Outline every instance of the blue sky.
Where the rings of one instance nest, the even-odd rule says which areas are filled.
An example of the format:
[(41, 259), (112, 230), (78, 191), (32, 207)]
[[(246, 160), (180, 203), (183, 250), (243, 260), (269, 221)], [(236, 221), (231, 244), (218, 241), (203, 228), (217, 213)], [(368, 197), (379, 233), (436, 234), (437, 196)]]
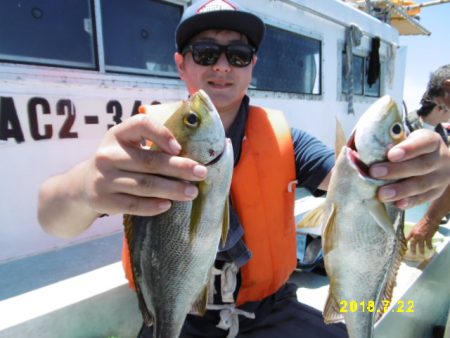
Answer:
[[(450, 64), (450, 3), (447, 3), (438, 5), (422, 8), (420, 23), (431, 32), (431, 36), (400, 36), (400, 44), (408, 46), (405, 75), (404, 94), (404, 99), (407, 105), (409, 111), (418, 107), (420, 99), (426, 87), (431, 72), (445, 64)], [(417, 3), (430, 2), (428, 1), (418, 0)]]

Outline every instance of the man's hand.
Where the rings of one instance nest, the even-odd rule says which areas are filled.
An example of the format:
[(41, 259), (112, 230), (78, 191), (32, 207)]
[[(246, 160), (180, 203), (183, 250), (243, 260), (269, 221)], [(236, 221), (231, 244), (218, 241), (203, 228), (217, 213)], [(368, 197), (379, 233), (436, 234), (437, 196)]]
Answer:
[(378, 192), (379, 199), (384, 202), (395, 202), (399, 208), (408, 208), (437, 198), (442, 195), (450, 180), (450, 151), (443, 142), (438, 134), (432, 131), (422, 129), (412, 132), (407, 139), (392, 148), (388, 152), (388, 156), (389, 162), (374, 164), (370, 169), (370, 173), (373, 178), (399, 180), (399, 182), (381, 187)]
[[(89, 205), (98, 212), (111, 214), (126, 213), (144, 216), (151, 216), (165, 211), (171, 207), (171, 200), (184, 201), (194, 199), (198, 192), (196, 187), (185, 181), (196, 181), (204, 179), (207, 173), (207, 168), (192, 160), (177, 156), (182, 148), (168, 129), (152, 120), (148, 115), (139, 114), (112, 128), (105, 136), (98, 150), (89, 162), (86, 174), (85, 186), (86, 196)], [(152, 151), (141, 146), (144, 140), (149, 140), (163, 151)]]
[(415, 255), (417, 251), (417, 247), (419, 248), (419, 252), (423, 255), (425, 252), (425, 244), (430, 250), (433, 249), (432, 242), (432, 238), (439, 228), (440, 220), (436, 220), (424, 217), (415, 225), (406, 239), (410, 244), (411, 253)]
[[(201, 181), (207, 176), (207, 168), (192, 160), (177, 156), (182, 148), (170, 131), (147, 115), (141, 114), (132, 117), (112, 128), (106, 133), (99, 147), (93, 156), (64, 174), (50, 178), (42, 184), (39, 196), (39, 220), (44, 229), (51, 234), (63, 237), (72, 237), (87, 229), (100, 214), (115, 214), (126, 213), (144, 216), (152, 216), (163, 212), (170, 208), (172, 201), (181, 201), (192, 200), (198, 193), (197, 187), (187, 181)], [(162, 150), (146, 150), (141, 144), (148, 139)]]

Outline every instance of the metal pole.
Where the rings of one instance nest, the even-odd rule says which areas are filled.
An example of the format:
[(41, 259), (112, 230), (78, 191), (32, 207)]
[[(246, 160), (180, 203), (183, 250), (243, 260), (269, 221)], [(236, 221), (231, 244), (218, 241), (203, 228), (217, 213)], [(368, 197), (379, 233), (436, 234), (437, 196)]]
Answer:
[(450, 0), (438, 0), (434, 1), (431, 1), (423, 3), (413, 5), (405, 7), (405, 9), (406, 11), (414, 9), (427, 7), (441, 4), (450, 3)]

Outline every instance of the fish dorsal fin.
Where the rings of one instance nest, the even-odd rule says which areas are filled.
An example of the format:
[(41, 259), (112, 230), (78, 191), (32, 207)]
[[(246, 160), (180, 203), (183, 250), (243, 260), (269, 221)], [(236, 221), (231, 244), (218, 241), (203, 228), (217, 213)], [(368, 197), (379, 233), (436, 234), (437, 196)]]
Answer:
[(329, 291), (323, 312), (324, 322), (327, 324), (331, 324), (343, 321), (344, 319), (342, 312), (341, 313), (339, 305), (330, 290)]
[(341, 150), (345, 145), (347, 140), (346, 139), (345, 133), (341, 123), (339, 121), (337, 117), (336, 118), (336, 132), (335, 147), (335, 151), (336, 159), (339, 154)]
[(406, 239), (404, 235), (404, 215), (405, 213), (402, 209), (397, 215), (394, 226), (397, 230), (396, 231), (396, 237), (397, 241), (395, 246), (392, 260), (390, 265), (388, 271), (386, 278), (386, 283), (384, 288), (380, 295), (377, 308), (377, 315), (376, 320), (380, 319), (384, 311), (385, 306), (391, 302), (392, 297), (394, 288), (396, 284), (396, 279), (400, 265), (406, 252), (407, 248), (407, 243)]
[(228, 234), (230, 222), (230, 216), (229, 198), (227, 197), (225, 201), (224, 208), (223, 218), (222, 225), (222, 231), (221, 240), (222, 246), (225, 246)]
[(374, 219), (379, 227), (385, 231), (388, 234), (395, 236), (394, 227), (393, 223), (387, 212), (385, 204), (381, 203), (377, 198), (373, 198), (364, 201), (364, 203), (367, 207), (370, 214)]
[(298, 224), (297, 222), (297, 229), (306, 228), (313, 228), (318, 226), (322, 226), (327, 212), (325, 203), (322, 203), (322, 204), (312, 210), (307, 214), (304, 217)]

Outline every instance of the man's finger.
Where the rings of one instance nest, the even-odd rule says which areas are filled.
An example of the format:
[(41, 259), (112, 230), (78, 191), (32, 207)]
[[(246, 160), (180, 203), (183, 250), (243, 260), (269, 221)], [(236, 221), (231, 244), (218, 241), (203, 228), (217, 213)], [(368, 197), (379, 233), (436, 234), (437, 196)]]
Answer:
[(432, 238), (428, 238), (427, 237), (426, 242), (428, 249), (432, 250), (433, 249)]
[(412, 159), (423, 155), (432, 153), (438, 150), (440, 146), (441, 141), (441, 137), (436, 133), (432, 131), (423, 129), (419, 129), (411, 133), (406, 140), (398, 144), (390, 149), (387, 154), (389, 161), (394, 162), (400, 162)]
[(111, 183), (111, 189), (117, 192), (138, 197), (153, 197), (163, 199), (182, 201), (186, 201), (191, 200), (197, 196), (198, 190), (196, 186), (185, 181), (169, 179), (161, 176), (123, 172), (120, 177), (114, 178)]
[(379, 189), (377, 195), (381, 202), (398, 202), (402, 201), (402, 205), (401, 208), (408, 208), (422, 203), (428, 201), (433, 200), (441, 196), (445, 188), (436, 181), (432, 178), (414, 177), (397, 183), (384, 186)]
[(138, 114), (126, 120), (119, 125), (115, 126), (113, 132), (119, 142), (125, 145), (127, 144), (132, 145), (139, 145), (144, 140), (150, 140), (164, 151), (175, 156), (181, 151), (181, 146), (170, 131), (170, 130), (147, 114)]
[(436, 170), (436, 166), (438, 153), (433, 151), (432, 153), (428, 153), (416, 158), (410, 159), (403, 162), (384, 162), (375, 164), (370, 167), (370, 175), (374, 178), (390, 180), (397, 180), (417, 176), (421, 176), (432, 173)]
[(113, 168), (119, 169), (120, 171), (147, 174), (153, 174), (176, 178), (191, 181), (196, 181), (204, 179), (207, 175), (207, 168), (188, 158), (169, 155), (160, 151), (155, 151), (133, 146), (123, 146), (119, 152), (114, 147), (105, 147), (98, 151), (95, 159), (98, 169), (106, 174)]

